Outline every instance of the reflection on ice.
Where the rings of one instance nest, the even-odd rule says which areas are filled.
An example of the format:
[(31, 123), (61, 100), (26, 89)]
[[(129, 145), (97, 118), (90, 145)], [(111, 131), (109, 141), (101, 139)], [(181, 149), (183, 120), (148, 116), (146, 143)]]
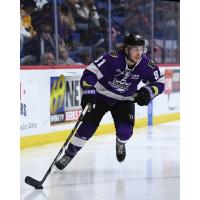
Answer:
[(84, 200), (134, 200), (132, 199), (141, 200), (175, 200), (179, 199), (179, 122), (175, 122), (147, 128), (136, 129), (133, 136), (127, 144), (127, 156), (124, 162), (118, 163), (115, 157), (115, 134), (94, 137), (89, 141), (74, 159), (67, 168), (62, 171), (54, 168), (44, 184), (44, 190), (36, 190), (32, 188), (24, 183), (24, 177), (28, 175), (39, 180), (44, 176), (44, 174), (55, 157), (62, 144), (62, 143), (43, 146), (44, 147), (33, 148), (21, 151), (21, 200), (44, 200), (48, 199), (55, 200), (64, 200), (68, 199), (73, 200), (77, 199)]

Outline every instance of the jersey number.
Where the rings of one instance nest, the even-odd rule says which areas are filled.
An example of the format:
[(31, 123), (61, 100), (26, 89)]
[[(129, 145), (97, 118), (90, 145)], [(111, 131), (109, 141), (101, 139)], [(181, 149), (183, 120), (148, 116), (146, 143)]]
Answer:
[(156, 80), (160, 78), (159, 77), (158, 71), (154, 71), (154, 76)]
[(105, 63), (106, 60), (101, 58), (103, 58), (103, 56), (101, 56), (101, 57), (94, 61), (94, 63), (95, 63), (97, 67), (101, 67), (101, 65)]

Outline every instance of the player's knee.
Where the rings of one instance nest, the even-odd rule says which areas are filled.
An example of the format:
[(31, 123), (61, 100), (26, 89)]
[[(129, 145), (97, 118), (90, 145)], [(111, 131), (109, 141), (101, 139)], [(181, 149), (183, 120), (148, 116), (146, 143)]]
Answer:
[(126, 141), (132, 136), (133, 132), (133, 125), (129, 123), (120, 123), (116, 125), (116, 134), (119, 139), (123, 141)]
[(86, 123), (82, 123), (78, 129), (75, 135), (80, 138), (87, 140), (91, 138), (95, 132), (98, 126), (98, 124)]
[(74, 157), (78, 152), (92, 136), (95, 132), (97, 128), (97, 126), (92, 124), (84, 123), (78, 128), (78, 129), (76, 133), (72, 138), (70, 143), (65, 151), (66, 154), (71, 157)]

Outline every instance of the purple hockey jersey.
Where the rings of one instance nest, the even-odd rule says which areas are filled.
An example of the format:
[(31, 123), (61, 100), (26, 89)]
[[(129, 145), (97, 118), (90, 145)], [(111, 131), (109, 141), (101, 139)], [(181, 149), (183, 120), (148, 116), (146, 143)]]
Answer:
[(113, 51), (106, 54), (101, 57), (90, 64), (84, 71), (81, 80), (81, 85), (83, 89), (86, 85), (94, 86), (96, 89), (97, 95), (105, 100), (117, 101), (128, 100), (133, 100), (132, 96), (138, 88), (137, 87), (141, 80), (144, 84), (154, 86), (156, 89), (156, 95), (162, 93), (164, 89), (164, 77), (161, 73), (158, 67), (144, 54), (142, 55), (141, 59), (132, 69), (127, 66), (125, 53), (121, 51), (115, 52), (117, 51)]

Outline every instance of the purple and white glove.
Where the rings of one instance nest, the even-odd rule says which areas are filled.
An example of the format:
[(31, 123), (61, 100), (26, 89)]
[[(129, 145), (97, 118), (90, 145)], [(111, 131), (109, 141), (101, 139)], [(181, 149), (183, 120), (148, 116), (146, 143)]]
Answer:
[(90, 104), (91, 105), (90, 110), (91, 110), (95, 109), (96, 105), (96, 89), (93, 87), (84, 87), (82, 95), (81, 104), (83, 110), (87, 104)]

